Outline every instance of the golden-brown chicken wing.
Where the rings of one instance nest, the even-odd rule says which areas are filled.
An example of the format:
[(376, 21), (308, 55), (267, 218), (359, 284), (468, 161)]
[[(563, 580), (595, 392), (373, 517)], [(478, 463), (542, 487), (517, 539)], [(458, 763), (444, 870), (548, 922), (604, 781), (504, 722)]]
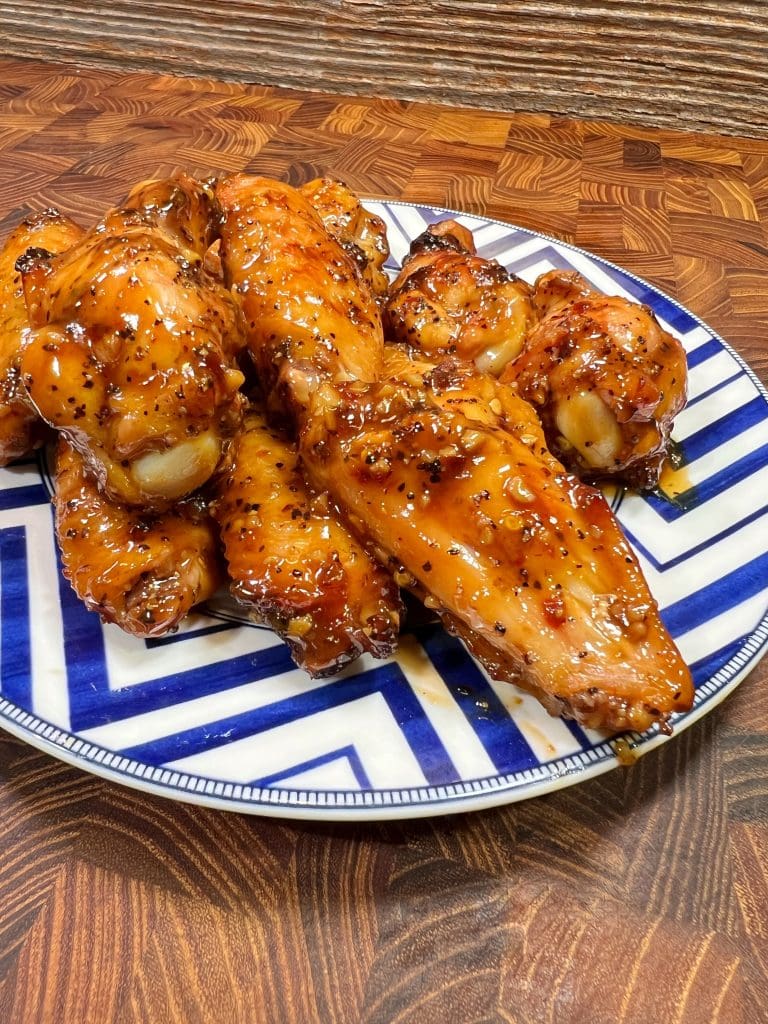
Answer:
[(339, 241), (356, 264), (361, 275), (377, 298), (381, 299), (388, 293), (389, 279), (383, 268), (389, 254), (389, 248), (385, 225), (381, 218), (366, 209), (355, 194), (342, 182), (328, 178), (319, 178), (306, 184), (299, 189), (320, 216), (328, 232)]
[(372, 560), (329, 508), (327, 499), (313, 498), (301, 475), (296, 449), (266, 425), (263, 414), (255, 408), (247, 413), (244, 426), (232, 446), (230, 467), (217, 484), (212, 512), (220, 527), (234, 596), (253, 610), (255, 619), (268, 624), (287, 640), (296, 663), (314, 676), (332, 673), (367, 650), (378, 658), (391, 655), (396, 644), (401, 610), (399, 591), (390, 574)]
[(64, 252), (83, 236), (84, 231), (75, 223), (55, 210), (50, 209), (26, 219), (10, 234), (0, 252), (0, 466), (26, 454), (43, 438), (45, 428), (20, 381), (19, 362), (22, 342), (29, 333), (29, 322), (20, 273), (16, 268), (16, 261), (31, 247), (54, 255)]
[(97, 612), (105, 622), (116, 623), (128, 632), (141, 637), (156, 637), (173, 630), (194, 605), (211, 597), (223, 579), (217, 531), (204, 503), (195, 496), (180, 502), (166, 512), (154, 516), (114, 503), (103, 495), (87, 472), (81, 455), (61, 437), (57, 447), (54, 503), (57, 535), (61, 550), (64, 574), (89, 609)]
[(637, 563), (600, 492), (572, 478), (548, 452), (539, 423), (529, 405), (463, 363), (447, 360), (421, 376), (418, 364), (392, 363), (392, 380), (361, 390), (347, 384), (318, 393), (324, 405), (308, 423), (302, 438), (304, 461), (312, 481), (331, 495), (359, 535), (365, 537), (395, 573), (456, 631), (495, 677), (515, 681), (535, 692), (552, 713), (568, 715), (591, 727), (644, 729), (691, 705), (691, 676), (665, 629)]
[(661, 328), (650, 309), (625, 299), (597, 294), (577, 275), (554, 271), (536, 281), (536, 300), (543, 318), (531, 331), (518, 358), (507, 366), (502, 379), (535, 406), (542, 420), (549, 445), (562, 461), (585, 479), (614, 478), (638, 487), (649, 488), (657, 484), (674, 418), (685, 404), (687, 375), (685, 351), (679, 341)]
[(530, 286), (509, 272), (497, 262), (476, 255), (471, 232), (454, 221), (448, 220), (431, 226), (411, 244), (410, 253), (393, 285), (384, 310), (385, 328), (388, 338), (405, 344), (411, 349), (433, 359), (453, 355), (475, 363), (479, 369), (497, 376), (521, 350), (525, 335), (535, 320)]
[(381, 371), (383, 334), (376, 302), (340, 243), (330, 236), (308, 199), (291, 186), (266, 178), (235, 174), (219, 181), (216, 194), (222, 208), (221, 255), (225, 279), (243, 308), (249, 349), (255, 361), (273, 415), (287, 405), (300, 414), (315, 387), (323, 380), (376, 380)]
[(164, 182), (148, 182), (132, 193), (126, 206), (112, 211), (81, 241), (61, 257), (51, 258), (32, 251), (23, 260), (24, 285), (33, 331), (20, 362), (24, 384), (39, 413), (82, 453), (108, 496), (131, 504), (161, 509), (199, 486), (212, 475), (242, 415), (238, 389), (244, 378), (232, 361), (243, 344), (240, 315), (229, 293), (202, 268), (202, 258), (212, 235), (213, 201), (206, 188), (184, 175)]
[[(643, 728), (691, 705), (691, 677), (663, 626), (636, 561), (600, 493), (569, 476), (547, 451), (540, 427), (529, 405), (471, 366), (450, 360), (425, 370), (393, 360), (390, 380), (374, 379), (370, 363), (358, 381), (353, 366), (362, 336), (353, 316), (339, 329), (332, 361), (318, 342), (294, 348), (294, 331), (302, 332), (307, 307), (282, 298), (306, 291), (302, 249), (263, 241), (264, 227), (258, 245), (225, 245), (222, 250), (225, 275), (237, 283), (238, 295), (245, 303), (253, 292), (281, 305), (281, 317), (249, 337), (268, 367), (276, 355), (283, 378), (272, 372), (267, 382), (296, 409), (304, 473), (319, 492), (328, 492), (352, 529), (403, 584), (421, 594), (497, 676), (522, 683), (537, 692), (551, 712), (571, 714), (587, 726)], [(222, 194), (226, 232), (236, 233), (227, 209), (235, 206), (242, 219), (267, 223), (268, 187), (239, 177), (236, 188)], [(307, 214), (282, 192), (279, 237), (306, 237)], [(310, 291), (318, 305), (332, 304), (339, 286), (317, 275)]]

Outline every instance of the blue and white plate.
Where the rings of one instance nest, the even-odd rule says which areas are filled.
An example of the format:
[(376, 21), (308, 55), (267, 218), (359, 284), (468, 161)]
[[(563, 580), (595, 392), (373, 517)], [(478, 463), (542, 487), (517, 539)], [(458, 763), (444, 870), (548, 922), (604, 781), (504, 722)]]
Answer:
[[(224, 600), (191, 617), (176, 636), (144, 642), (103, 624), (80, 604), (59, 572), (45, 467), (34, 461), (0, 470), (0, 725), (63, 760), (117, 781), (172, 798), (234, 810), (297, 818), (382, 819), (464, 811), (535, 796), (594, 776), (618, 764), (613, 746), (603, 735), (548, 716), (535, 700), (512, 686), (491, 681), (457, 641), (432, 624), (403, 637), (397, 658), (385, 663), (364, 659), (332, 679), (312, 680), (293, 666), (286, 649), (270, 631), (241, 622)], [(554, 267), (578, 269), (598, 290), (646, 302), (687, 348), (690, 370), (690, 401), (674, 427), (683, 454), (685, 490), (676, 504), (659, 497), (620, 493), (612, 497), (618, 517), (641, 562), (666, 623), (692, 669), (697, 687), (694, 710), (674, 721), (676, 734), (717, 705), (762, 657), (768, 638), (768, 395), (754, 375), (720, 338), (683, 307), (641, 280), (585, 252), (527, 230), (461, 214), (457, 218), (475, 233), (479, 250), (529, 280)], [(394, 262), (403, 258), (410, 240), (447, 211), (401, 203), (368, 203), (388, 224)], [(629, 737), (638, 755), (665, 741), (656, 732)]]

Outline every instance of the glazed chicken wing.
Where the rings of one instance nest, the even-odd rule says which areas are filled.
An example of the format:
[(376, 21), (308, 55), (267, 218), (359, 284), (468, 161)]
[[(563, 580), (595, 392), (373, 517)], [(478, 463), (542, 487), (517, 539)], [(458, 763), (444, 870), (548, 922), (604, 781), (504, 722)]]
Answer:
[(75, 246), (58, 258), (31, 249), (22, 262), (26, 298), (33, 330), (20, 362), (24, 385), (41, 416), (79, 450), (109, 497), (134, 505), (161, 510), (210, 478), (241, 418), (240, 374), (232, 362), (244, 342), (239, 313), (227, 291), (202, 268), (202, 258), (213, 235), (213, 200), (206, 187), (185, 176), (144, 184), (132, 192), (124, 206), (111, 212)]
[(577, 275), (554, 271), (538, 279), (534, 296), (542, 318), (529, 334), (522, 352), (507, 368), (501, 378), (538, 409), (551, 450), (571, 469), (586, 479), (610, 477), (645, 489), (658, 483), (674, 418), (685, 404), (687, 375), (685, 351), (678, 340), (661, 328), (650, 309), (625, 299), (597, 294)]
[(317, 486), (328, 490), (358, 532), (387, 557), (389, 566), (461, 637), (494, 677), (511, 680), (535, 692), (552, 713), (570, 716), (589, 727), (644, 729), (691, 705), (691, 676), (665, 629), (636, 560), (600, 492), (570, 476), (549, 453), (532, 407), (492, 380), (450, 359), (434, 368), (394, 363), (390, 380), (362, 391), (346, 384), (323, 394), (324, 408), (306, 427), (301, 443), (307, 471)]
[(454, 221), (448, 220), (431, 226), (411, 244), (410, 253), (393, 285), (384, 310), (385, 327), (388, 338), (403, 343), (416, 353), (435, 359), (452, 355), (475, 363), (478, 368), (497, 376), (521, 350), (525, 335), (535, 320), (530, 286), (509, 272), (497, 262), (477, 256), (471, 232)]
[[(495, 675), (533, 688), (553, 713), (570, 714), (589, 727), (643, 728), (691, 705), (692, 679), (662, 623), (636, 561), (600, 493), (568, 475), (548, 451), (531, 407), (470, 366), (449, 360), (434, 368), (392, 362), (389, 379), (357, 379), (348, 362), (346, 374), (329, 372), (326, 351), (317, 345), (294, 351), (292, 313), (304, 318), (303, 307), (282, 305), (283, 317), (270, 325), (270, 334), (252, 333), (249, 342), (291, 364), (283, 379), (284, 392), (297, 410), (304, 472), (319, 491), (328, 493), (356, 532), (403, 583), (422, 595)], [(303, 292), (303, 268), (285, 248), (262, 242), (258, 252), (228, 244), (223, 251), (225, 275), (237, 282), (241, 297), (257, 290), (266, 309), (284, 293)], [(249, 199), (251, 184), (241, 177), (237, 189), (222, 193), (226, 233), (232, 207), (247, 218), (257, 210), (266, 187), (255, 183), (256, 204)], [(287, 196), (281, 211), (281, 237), (304, 229), (305, 216)], [(338, 335), (336, 361), (344, 360), (348, 343), (354, 358), (361, 340), (353, 318)], [(312, 291), (322, 305), (323, 288)]]
[(11, 234), (0, 251), (0, 466), (26, 454), (42, 439), (45, 428), (21, 383), (19, 367), (21, 346), (30, 330), (20, 271), (16, 270), (16, 262), (30, 247), (53, 255), (63, 253), (82, 237), (84, 232), (78, 225), (55, 210), (49, 209), (40, 214), (29, 216)]
[(174, 629), (194, 605), (211, 597), (223, 579), (216, 528), (200, 498), (192, 497), (180, 502), (167, 511), (154, 516), (112, 502), (101, 493), (86, 469), (82, 456), (61, 437), (57, 446), (54, 502), (57, 536), (61, 550), (64, 573), (83, 602), (106, 622), (116, 623), (128, 632), (141, 637), (158, 637)]
[(232, 446), (230, 467), (218, 482), (212, 511), (221, 529), (233, 595), (251, 609), (256, 619), (268, 624), (286, 640), (298, 665), (315, 677), (332, 673), (367, 650), (378, 658), (391, 655), (396, 644), (401, 610), (399, 591), (390, 574), (373, 561), (329, 508), (327, 499), (314, 498), (303, 481), (295, 448), (267, 426), (263, 414), (254, 408), (247, 413), (243, 428)]
[(320, 380), (375, 380), (380, 375), (383, 346), (381, 319), (373, 296), (359, 277), (354, 263), (337, 240), (330, 236), (308, 199), (293, 187), (270, 179), (241, 175), (225, 177), (217, 187), (217, 197), (222, 207), (221, 256), (226, 281), (243, 308), (249, 350), (258, 368), (261, 383), (270, 399), (270, 413), (275, 414), (288, 407), (300, 416), (312, 390)]
[(344, 183), (328, 178), (319, 178), (308, 183), (299, 190), (320, 216), (328, 232), (339, 241), (354, 261), (373, 294), (380, 300), (386, 295), (389, 287), (389, 280), (383, 268), (389, 254), (389, 248), (385, 224), (380, 218), (363, 207), (357, 196)]

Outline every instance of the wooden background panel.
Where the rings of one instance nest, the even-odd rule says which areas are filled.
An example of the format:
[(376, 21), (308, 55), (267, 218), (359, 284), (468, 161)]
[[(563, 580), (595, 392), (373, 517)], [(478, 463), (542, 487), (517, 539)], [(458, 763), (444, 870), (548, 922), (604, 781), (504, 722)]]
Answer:
[(154, 0), (115, 0), (94, 6), (71, 0), (48, 4), (27, 0), (1, 0), (0, 5), (0, 52), (123, 68), (142, 68), (343, 93), (362, 93), (511, 110), (535, 110), (768, 137), (768, 12), (763, 0), (722, 3), (712, 0), (582, 0), (576, 3), (547, 0), (464, 2), (453, 0), (328, 0), (276, 2), (253, 0)]

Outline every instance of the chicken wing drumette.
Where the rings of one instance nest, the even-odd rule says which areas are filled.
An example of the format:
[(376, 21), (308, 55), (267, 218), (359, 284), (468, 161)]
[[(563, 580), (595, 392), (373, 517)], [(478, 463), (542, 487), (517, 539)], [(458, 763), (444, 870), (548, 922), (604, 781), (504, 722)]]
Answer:
[(31, 249), (21, 261), (25, 293), (33, 330), (20, 362), (23, 382), (40, 415), (79, 450), (109, 497), (134, 505), (160, 509), (195, 489), (211, 476), (241, 419), (240, 374), (233, 361), (243, 342), (239, 313), (227, 291), (202, 268), (202, 259), (214, 232), (213, 198), (206, 187), (185, 176), (138, 186), (122, 207), (111, 211), (76, 245), (57, 258)]
[(255, 618), (271, 626), (287, 641), (297, 664), (314, 676), (330, 674), (366, 651), (380, 658), (394, 653), (401, 612), (399, 590), (389, 573), (372, 560), (329, 507), (327, 499), (314, 497), (303, 480), (296, 449), (266, 424), (263, 414), (254, 407), (247, 413), (243, 429), (232, 445), (230, 466), (217, 483), (212, 511), (221, 529), (233, 596), (250, 608)]
[[(662, 623), (636, 561), (600, 493), (569, 476), (548, 452), (533, 410), (487, 376), (452, 360), (435, 367), (393, 362), (389, 380), (367, 376), (355, 381), (352, 366), (364, 341), (352, 318), (339, 334), (333, 360), (318, 343), (295, 351), (292, 338), (307, 314), (303, 305), (286, 306), (283, 295), (303, 291), (303, 265), (283, 240), (305, 230), (306, 217), (285, 193), (279, 234), (267, 231), (275, 219), (263, 197), (269, 189), (262, 181), (242, 177), (220, 193), (224, 209), (223, 252), (225, 274), (237, 283), (241, 297), (255, 290), (264, 309), (278, 303), (284, 313), (266, 335), (256, 328), (248, 342), (279, 361), (285, 395), (292, 401), (299, 428), (304, 470), (316, 488), (329, 494), (350, 525), (384, 564), (433, 607), (495, 675), (530, 686), (553, 712), (573, 715), (588, 726), (643, 728), (691, 705), (691, 677)], [(236, 243), (241, 224), (249, 224), (259, 239), (259, 251)], [(349, 309), (358, 309), (363, 300), (351, 284)], [(322, 305), (325, 284), (315, 280), (313, 293)], [(327, 298), (332, 303), (336, 282)]]
[(541, 418), (550, 448), (566, 465), (585, 479), (613, 478), (644, 489), (657, 484), (675, 417), (685, 404), (687, 377), (685, 352), (680, 342), (662, 328), (649, 308), (622, 298), (595, 293), (579, 275), (554, 271), (538, 279), (534, 299), (542, 318), (529, 334), (522, 352), (507, 368), (501, 378), (535, 406)]
[(57, 536), (61, 551), (64, 574), (87, 607), (100, 615), (103, 621), (115, 623), (131, 634), (143, 637), (156, 637), (173, 630), (193, 606), (211, 597), (223, 579), (217, 531), (202, 499), (192, 496), (156, 516), (112, 502), (99, 491), (80, 454), (61, 437), (57, 445), (54, 502)]
[(256, 364), (270, 407), (270, 414), (283, 415), (286, 408), (299, 415), (320, 380), (376, 380), (381, 373), (383, 346), (381, 319), (374, 298), (358, 274), (354, 261), (325, 229), (323, 222), (306, 197), (290, 186), (267, 178), (233, 175), (219, 181), (216, 194), (222, 208), (221, 257), (226, 282), (244, 311), (248, 348)]
[(30, 328), (20, 271), (16, 269), (16, 261), (30, 248), (54, 255), (65, 252), (83, 236), (84, 231), (75, 223), (55, 210), (50, 209), (26, 219), (10, 234), (0, 252), (0, 466), (28, 453), (44, 436), (45, 428), (21, 383), (19, 367), (21, 345), (29, 334)]
[(339, 241), (356, 264), (361, 275), (377, 298), (381, 300), (386, 296), (389, 286), (389, 279), (383, 268), (389, 254), (389, 248), (385, 225), (382, 219), (365, 208), (355, 194), (344, 183), (328, 178), (319, 178), (306, 184), (299, 189), (320, 216), (328, 232)]
[(410, 253), (392, 287), (384, 311), (384, 323), (388, 338), (405, 344), (415, 352), (433, 360), (452, 355), (475, 363), (478, 368), (497, 376), (521, 350), (525, 335), (535, 320), (530, 286), (495, 261), (477, 256), (471, 232), (454, 221), (448, 220), (431, 226), (411, 244)]

